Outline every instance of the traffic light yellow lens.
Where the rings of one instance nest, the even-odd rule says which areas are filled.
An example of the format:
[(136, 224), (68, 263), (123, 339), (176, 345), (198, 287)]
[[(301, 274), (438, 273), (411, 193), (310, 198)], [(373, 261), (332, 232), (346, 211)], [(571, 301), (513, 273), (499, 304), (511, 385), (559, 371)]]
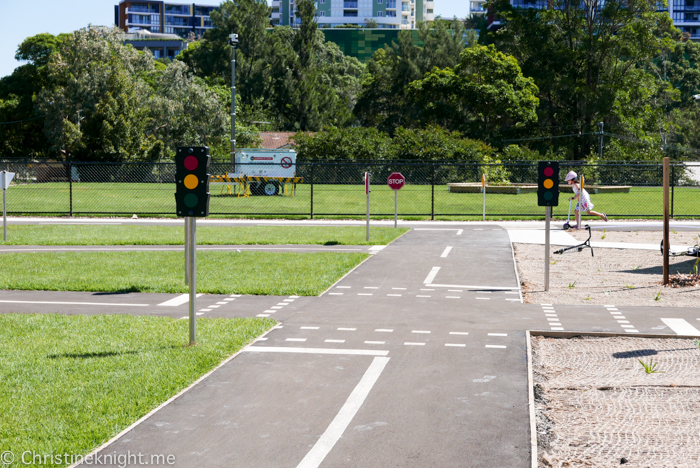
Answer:
[(188, 174), (184, 179), (184, 184), (187, 189), (193, 189), (197, 187), (199, 183), (197, 176), (193, 174)]
[(546, 189), (550, 189), (552, 188), (554, 184), (552, 179), (546, 179), (545, 181), (544, 179), (543, 185)]

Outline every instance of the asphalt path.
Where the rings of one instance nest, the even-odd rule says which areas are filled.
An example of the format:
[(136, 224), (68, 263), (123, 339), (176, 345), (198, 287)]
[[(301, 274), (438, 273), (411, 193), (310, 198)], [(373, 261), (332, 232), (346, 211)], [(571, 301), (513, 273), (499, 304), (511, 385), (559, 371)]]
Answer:
[[(202, 295), (196, 300), (199, 317), (269, 316), (281, 324), (186, 392), (98, 450), (99, 455), (136, 453), (174, 455), (177, 466), (296, 467), (359, 467), (414, 466), (467, 467), (529, 467), (530, 449), (525, 330), (603, 331), (625, 333), (700, 334), (700, 308), (623, 307), (522, 304), (508, 235), (502, 223), (415, 223), (415, 229), (383, 249), (373, 249), (374, 255), (319, 297), (215, 295)], [(1, 291), (0, 312), (86, 314), (121, 313), (187, 317), (188, 304), (185, 295), (168, 294)]]

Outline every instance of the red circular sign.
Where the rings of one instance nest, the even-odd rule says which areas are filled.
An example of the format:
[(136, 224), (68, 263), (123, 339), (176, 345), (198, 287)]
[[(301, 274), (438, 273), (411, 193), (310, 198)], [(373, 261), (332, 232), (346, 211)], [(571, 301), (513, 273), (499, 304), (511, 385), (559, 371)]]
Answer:
[(405, 178), (401, 173), (395, 172), (388, 177), (387, 184), (392, 190), (398, 190), (402, 188), (405, 183)]
[(283, 157), (281, 160), (281, 167), (286, 169), (291, 167), (292, 165), (292, 161), (290, 157)]
[(191, 171), (196, 169), (198, 166), (199, 161), (198, 160), (195, 156), (191, 155), (188, 156), (184, 158), (184, 166), (187, 170)]

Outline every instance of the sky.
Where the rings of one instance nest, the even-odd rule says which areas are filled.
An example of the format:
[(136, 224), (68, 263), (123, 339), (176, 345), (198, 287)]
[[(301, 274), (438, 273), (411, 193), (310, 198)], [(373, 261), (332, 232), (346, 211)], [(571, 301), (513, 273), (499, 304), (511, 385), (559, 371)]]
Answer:
[[(0, 41), (0, 78), (11, 74), (16, 67), (23, 64), (13, 59), (18, 46), (25, 38), (42, 33), (49, 33), (54, 35), (71, 32), (89, 25), (114, 25), (114, 6), (118, 4), (119, 0), (18, 0), (0, 0), (0, 16), (5, 24), (2, 41)], [(436, 16), (440, 14), (443, 18), (466, 17), (469, 0), (434, 0), (434, 11)], [(220, 0), (211, 0), (205, 4), (217, 4)], [(184, 0), (173, 0), (173, 3), (189, 3)]]

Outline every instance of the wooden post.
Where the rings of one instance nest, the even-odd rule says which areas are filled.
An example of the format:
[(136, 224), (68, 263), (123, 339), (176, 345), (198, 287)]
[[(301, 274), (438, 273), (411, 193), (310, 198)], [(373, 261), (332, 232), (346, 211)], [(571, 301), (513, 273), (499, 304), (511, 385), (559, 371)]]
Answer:
[(665, 157), (663, 160), (663, 214), (664, 218), (663, 225), (663, 285), (668, 285), (669, 281), (669, 250), (670, 246), (669, 233), (669, 210), (670, 206), (669, 185), (669, 158)]

